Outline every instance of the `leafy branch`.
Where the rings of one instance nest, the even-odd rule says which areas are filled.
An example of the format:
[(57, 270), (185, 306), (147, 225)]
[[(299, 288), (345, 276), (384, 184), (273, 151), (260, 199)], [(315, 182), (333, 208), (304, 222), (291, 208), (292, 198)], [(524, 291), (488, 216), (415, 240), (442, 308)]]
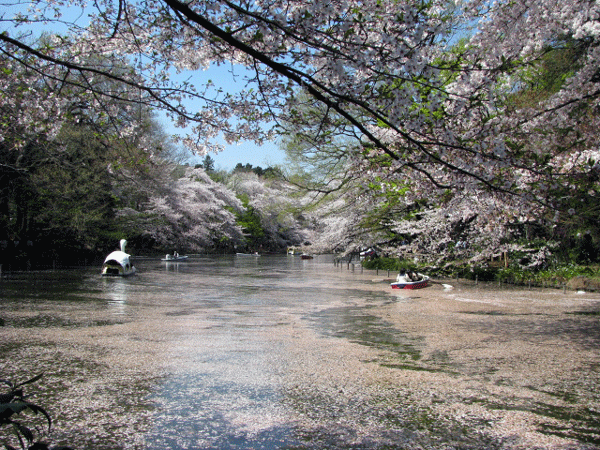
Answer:
[[(26, 395), (23, 387), (33, 383), (42, 378), (43, 374), (40, 374), (24, 382), (16, 383), (9, 380), (0, 379), (0, 383), (8, 387), (8, 392), (0, 395), (0, 427), (6, 425), (11, 427), (17, 438), (20, 444), (21, 449), (36, 450), (73, 450), (68, 447), (57, 447), (49, 448), (46, 443), (38, 442), (34, 442), (35, 438), (32, 426), (24, 423), (23, 418), (20, 414), (29, 411), (35, 416), (39, 414), (44, 417), (50, 431), (52, 423), (52, 419), (46, 410), (40, 406), (27, 400), (30, 395)], [(17, 450), (16, 448), (4, 442), (4, 446), (6, 450)]]

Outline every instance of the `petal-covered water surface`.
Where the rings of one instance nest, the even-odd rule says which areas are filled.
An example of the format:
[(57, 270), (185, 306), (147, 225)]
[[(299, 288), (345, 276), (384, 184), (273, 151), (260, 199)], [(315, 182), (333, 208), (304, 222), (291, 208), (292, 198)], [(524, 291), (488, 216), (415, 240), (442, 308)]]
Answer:
[[(400, 291), (389, 288), (388, 274), (335, 265), (328, 256), (305, 261), (296, 256), (225, 256), (221, 257), (193, 257), (179, 263), (137, 258), (138, 275), (127, 278), (102, 278), (97, 267), (76, 270), (4, 274), (0, 281), (0, 378), (21, 381), (43, 372), (43, 378), (27, 389), (35, 395), (31, 400), (47, 409), (53, 419), (52, 432), (43, 439), (55, 445), (69, 445), (80, 450), (306, 449), (600, 449), (600, 294), (568, 291), (502, 287), (448, 280), (421, 290)], [(10, 439), (10, 430), (0, 428), (0, 439)]]

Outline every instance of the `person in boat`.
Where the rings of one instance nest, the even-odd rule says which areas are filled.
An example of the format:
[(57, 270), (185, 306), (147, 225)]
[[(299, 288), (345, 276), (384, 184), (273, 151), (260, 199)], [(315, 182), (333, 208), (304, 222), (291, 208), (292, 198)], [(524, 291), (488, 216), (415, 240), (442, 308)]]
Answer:
[(420, 277), (414, 271), (410, 271), (408, 275), (410, 279), (410, 280), (415, 282), (420, 280)]

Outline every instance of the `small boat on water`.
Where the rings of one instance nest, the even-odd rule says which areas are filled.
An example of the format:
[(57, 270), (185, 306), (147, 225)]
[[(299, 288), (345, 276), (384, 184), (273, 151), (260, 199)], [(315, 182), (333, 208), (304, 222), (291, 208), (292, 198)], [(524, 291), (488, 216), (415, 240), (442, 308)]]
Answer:
[(301, 256), (301, 259), (308, 260), (313, 259), (313, 256), (308, 254), (303, 253)]
[(123, 277), (132, 275), (136, 273), (136, 268), (131, 263), (129, 254), (125, 253), (125, 247), (127, 242), (125, 239), (121, 239), (120, 244), (120, 250), (114, 251), (107, 256), (103, 264), (101, 272), (103, 276), (121, 276)]
[(173, 253), (175, 254), (167, 254), (166, 253), (165, 258), (160, 259), (163, 261), (172, 262), (177, 262), (184, 261), (188, 259), (188, 255), (180, 255), (176, 252)]
[(397, 276), (396, 282), (391, 283), (392, 289), (419, 289), (427, 287), (429, 281), (429, 277), (420, 273), (411, 272), (410, 274), (402, 273)]
[(236, 256), (240, 256), (242, 257), (246, 256), (251, 257), (258, 257), (261, 255), (257, 252), (253, 252), (255, 253), (236, 253)]

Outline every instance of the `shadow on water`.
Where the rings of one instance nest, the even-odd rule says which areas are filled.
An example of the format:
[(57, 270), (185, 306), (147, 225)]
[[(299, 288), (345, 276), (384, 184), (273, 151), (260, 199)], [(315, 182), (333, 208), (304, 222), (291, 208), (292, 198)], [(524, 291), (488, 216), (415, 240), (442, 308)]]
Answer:
[[(446, 418), (438, 418), (427, 409), (411, 405), (406, 398), (383, 397), (350, 399), (338, 392), (328, 392), (325, 387), (315, 386), (308, 390), (298, 386), (282, 394), (280, 390), (262, 386), (253, 386), (246, 383), (223, 383), (211, 373), (171, 377), (152, 398), (152, 403), (162, 413), (154, 420), (154, 429), (146, 434), (146, 450), (184, 449), (191, 450), (243, 449), (254, 450), (349, 450), (369, 450), (382, 449), (411, 450), (419, 448), (476, 449), (492, 450), (502, 448), (498, 440), (479, 431), (472, 431), (462, 423)], [(365, 435), (361, 424), (375, 428)], [(473, 430), (483, 424), (474, 422)], [(301, 424), (297, 418), (305, 417)]]
[[(470, 369), (453, 362), (446, 351), (428, 349), (424, 337), (395, 328), (392, 323), (369, 311), (374, 307), (368, 304), (363, 306), (345, 306), (327, 309), (315, 313), (305, 318), (321, 335), (341, 339), (380, 350), (381, 354), (371, 361), (389, 368), (414, 371), (441, 372), (456, 376), (468, 376)], [(551, 339), (561, 339), (564, 343), (572, 342), (583, 348), (597, 348), (600, 343), (600, 324), (597, 320), (598, 314), (596, 310), (566, 313), (566, 317), (552, 316), (542, 312), (518, 313), (496, 310), (462, 311), (459, 313), (482, 318), (481, 324), (470, 319), (467, 326), (472, 330), (478, 329), (483, 333), (497, 338), (544, 342)], [(543, 434), (572, 439), (583, 444), (600, 445), (600, 413), (593, 407), (585, 406), (585, 401), (571, 389), (561, 393), (550, 391), (540, 393), (552, 397), (557, 397), (557, 403), (532, 400), (529, 396), (500, 399), (496, 397), (467, 400), (467, 403), (478, 403), (493, 411), (510, 411), (530, 413), (537, 417), (537, 431)], [(535, 386), (526, 386), (529, 391), (540, 391)], [(593, 372), (592, 368), (582, 368), (582, 372)], [(481, 373), (484, 379), (490, 374)], [(410, 418), (413, 423), (419, 418)], [(427, 349), (429, 356), (423, 357)]]
[(422, 354), (423, 338), (394, 328), (392, 324), (375, 315), (368, 314), (368, 308), (360, 307), (345, 307), (329, 309), (318, 313), (309, 318), (315, 328), (323, 335), (331, 337), (345, 339), (351, 342), (370, 347), (382, 351), (376, 358), (371, 361), (386, 367), (406, 370), (436, 372), (448, 371), (445, 365), (448, 356), (440, 353), (433, 353), (428, 360), (422, 360)]
[(345, 339), (351, 342), (408, 356), (413, 361), (420, 359), (421, 355), (418, 347), (420, 339), (403, 332), (394, 328), (391, 323), (375, 315), (369, 314), (370, 306), (345, 306), (341, 307), (330, 308), (314, 313), (307, 318), (322, 335), (337, 338)]
[[(423, 359), (424, 338), (413, 333), (409, 333), (394, 327), (392, 323), (376, 315), (369, 312), (373, 305), (364, 306), (346, 306), (326, 309), (315, 313), (306, 318), (320, 334), (328, 337), (344, 339), (350, 342), (376, 349), (381, 351), (378, 357), (371, 361), (386, 367), (417, 371), (454, 373), (449, 369), (449, 358), (446, 352), (434, 351), (427, 359)], [(387, 302), (387, 296), (375, 300)]]
[(89, 281), (93, 279), (89, 268), (82, 269), (21, 272), (15, 272), (3, 275), (0, 279), (0, 293), (5, 300), (11, 301), (17, 299), (21, 302), (25, 300), (34, 302), (38, 299), (45, 301), (76, 301), (89, 298), (90, 294), (99, 294), (103, 290), (95, 283)]
[[(512, 398), (502, 402), (486, 400), (474, 400), (470, 402), (484, 405), (488, 410), (522, 412), (535, 414), (538, 418), (537, 430), (541, 433), (575, 440), (582, 443), (600, 445), (600, 413), (592, 407), (584, 407), (576, 405), (574, 397), (566, 406), (537, 401), (519, 400)], [(551, 396), (555, 396), (554, 392), (544, 392)], [(566, 397), (573, 397), (573, 393), (567, 393)], [(533, 391), (540, 391), (532, 387), (528, 387)]]
[[(0, 281), (0, 314), (6, 326), (20, 328), (47, 328), (51, 327), (70, 328), (104, 326), (122, 322), (124, 314), (128, 287), (124, 285), (124, 280), (118, 279), (109, 281), (100, 277), (98, 271), (88, 268), (81, 269), (16, 272), (4, 275)], [(109, 317), (101, 317), (101, 313), (108, 310), (112, 313)]]

